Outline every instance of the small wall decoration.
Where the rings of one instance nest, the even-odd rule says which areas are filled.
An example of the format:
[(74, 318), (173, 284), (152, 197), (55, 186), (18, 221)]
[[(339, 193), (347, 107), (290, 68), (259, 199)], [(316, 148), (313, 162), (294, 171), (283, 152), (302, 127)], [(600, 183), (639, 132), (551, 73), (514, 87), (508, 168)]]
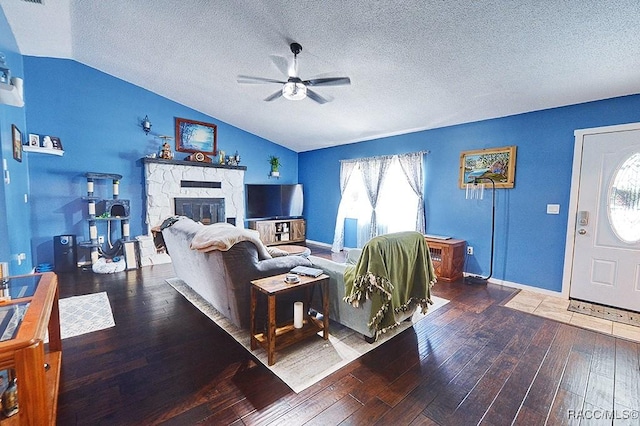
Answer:
[(516, 156), (516, 146), (505, 146), (507, 147), (480, 149), (481, 150), (463, 151), (460, 156), (459, 185), (461, 189), (465, 188), (467, 183), (473, 183), (474, 178), (481, 177), (488, 178), (494, 181), (496, 188), (514, 188)]
[(175, 128), (176, 136), (176, 150), (183, 152), (192, 152), (190, 153), (200, 152), (214, 156), (217, 156), (217, 126), (213, 124), (190, 120), (180, 118), (176, 118), (176, 124)]
[(52, 136), (51, 139), (53, 149), (63, 150), (62, 144), (60, 140), (60, 138)]
[(22, 134), (16, 126), (12, 124), (12, 129), (13, 151), (13, 156), (16, 161), (22, 162)]
[(50, 136), (47, 135), (43, 137), (43, 141), (42, 146), (43, 148), (52, 149), (53, 147), (53, 142)]
[(40, 136), (37, 134), (29, 134), (29, 146), (34, 147), (40, 147)]

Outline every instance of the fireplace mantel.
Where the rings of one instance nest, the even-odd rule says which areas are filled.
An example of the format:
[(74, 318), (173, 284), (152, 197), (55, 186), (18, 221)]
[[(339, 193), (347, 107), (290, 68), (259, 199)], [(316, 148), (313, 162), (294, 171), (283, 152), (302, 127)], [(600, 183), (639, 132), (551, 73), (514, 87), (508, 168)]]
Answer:
[(246, 166), (234, 166), (178, 160), (170, 160), (154, 158), (142, 158), (145, 172), (146, 202), (146, 213), (147, 235), (151, 235), (151, 229), (160, 225), (166, 218), (175, 215), (174, 202), (175, 198), (224, 198), (225, 219), (239, 227), (244, 228), (244, 175), (246, 170)]
[(172, 165), (178, 165), (194, 167), (205, 167), (222, 169), (241, 170), (246, 171), (246, 166), (237, 166), (225, 165), (217, 163), (206, 163), (183, 160), (172, 160), (156, 158), (144, 157), (142, 160), (144, 164), (153, 163)]

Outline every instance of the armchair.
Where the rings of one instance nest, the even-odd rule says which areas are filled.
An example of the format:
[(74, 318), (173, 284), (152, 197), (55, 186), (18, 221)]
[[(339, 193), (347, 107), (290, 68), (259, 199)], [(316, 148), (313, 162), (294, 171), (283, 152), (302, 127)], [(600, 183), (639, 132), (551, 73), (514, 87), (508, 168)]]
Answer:
[(411, 317), (419, 306), (425, 311), (430, 303), (430, 288), (436, 280), (430, 256), (423, 236), (416, 232), (405, 232), (379, 236), (369, 241), (363, 249), (353, 249), (348, 252), (344, 263), (337, 262), (311, 255), (309, 259), (314, 266), (323, 270), (330, 278), (330, 318), (364, 335), (366, 340), (371, 341), (377, 338), (378, 333), (383, 332)]

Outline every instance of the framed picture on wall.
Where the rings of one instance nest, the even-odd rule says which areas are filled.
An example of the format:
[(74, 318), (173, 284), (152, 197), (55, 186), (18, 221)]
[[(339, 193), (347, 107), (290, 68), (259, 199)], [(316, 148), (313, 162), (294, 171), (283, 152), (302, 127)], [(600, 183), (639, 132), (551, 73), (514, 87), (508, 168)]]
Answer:
[(13, 156), (16, 161), (22, 162), (22, 134), (16, 126), (12, 124), (12, 129), (13, 151)]
[(53, 149), (63, 150), (62, 144), (60, 140), (60, 138), (51, 136), (51, 140)]
[(476, 178), (487, 178), (493, 180), (496, 188), (514, 188), (516, 157), (516, 146), (506, 146), (506, 147), (482, 149), (469, 151), (463, 151), (460, 156), (459, 185), (461, 189), (465, 188), (467, 184), (473, 183)]
[(213, 124), (179, 118), (176, 118), (175, 124), (176, 150), (182, 152), (190, 152), (192, 153), (201, 152), (205, 154), (217, 155), (217, 126)]
[(34, 147), (40, 147), (40, 138), (38, 134), (29, 134), (29, 146)]

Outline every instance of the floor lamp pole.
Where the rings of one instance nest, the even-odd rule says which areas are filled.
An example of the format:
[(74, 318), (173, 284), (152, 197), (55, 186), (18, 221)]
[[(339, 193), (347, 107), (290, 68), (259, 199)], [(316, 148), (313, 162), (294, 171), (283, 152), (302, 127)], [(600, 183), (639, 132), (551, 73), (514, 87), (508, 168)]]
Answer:
[(477, 275), (470, 275), (465, 278), (465, 282), (472, 284), (486, 284), (492, 276), (493, 272), (494, 249), (495, 243), (495, 212), (496, 208), (495, 193), (495, 183), (492, 179), (485, 177), (478, 177), (474, 178), (474, 184), (476, 184), (482, 180), (487, 180), (491, 182), (492, 188), (492, 203), (491, 236), (490, 259), (490, 268), (488, 276), (484, 277)]

